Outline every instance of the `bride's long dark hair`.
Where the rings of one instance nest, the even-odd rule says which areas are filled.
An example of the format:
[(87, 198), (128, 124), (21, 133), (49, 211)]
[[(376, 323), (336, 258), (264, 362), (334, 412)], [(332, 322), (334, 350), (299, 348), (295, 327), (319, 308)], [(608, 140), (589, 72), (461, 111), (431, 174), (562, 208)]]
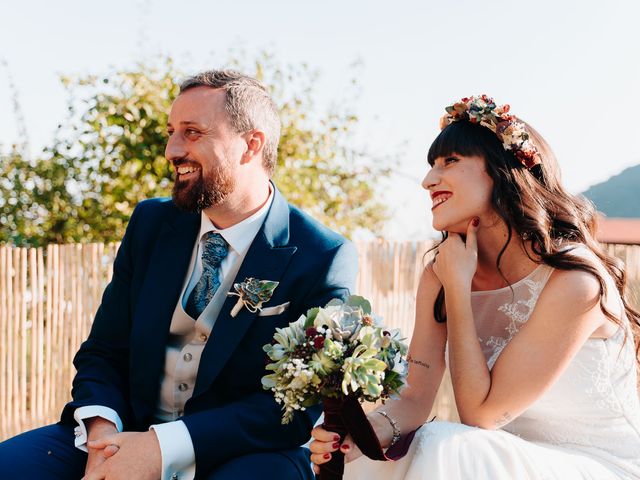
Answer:
[[(485, 158), (486, 170), (493, 181), (492, 206), (507, 227), (508, 236), (497, 258), (496, 267), (500, 273), (500, 260), (515, 233), (521, 242), (530, 241), (531, 251), (538, 257), (531, 260), (563, 270), (582, 270), (593, 275), (600, 283), (600, 307), (604, 315), (617, 325), (623, 326), (623, 319), (612, 314), (605, 304), (607, 285), (602, 273), (602, 266), (612, 278), (619, 293), (636, 342), (636, 358), (640, 360), (640, 314), (626, 302), (625, 293), (626, 278), (623, 263), (615, 257), (608, 254), (595, 238), (596, 212), (592, 203), (583, 197), (569, 194), (562, 185), (557, 160), (546, 142), (537, 131), (524, 122), (531, 141), (535, 144), (542, 159), (541, 164), (527, 170), (512, 152), (504, 149), (496, 134), (487, 128), (467, 121), (457, 121), (445, 127), (431, 145), (428, 154), (429, 165), (433, 165), (436, 158), (457, 154), (465, 156), (481, 156)], [(447, 319), (444, 307), (444, 290), (440, 289), (434, 308), (436, 321), (443, 322)], [(601, 261), (601, 268), (592, 256), (579, 255), (573, 251), (578, 243), (586, 246)]]

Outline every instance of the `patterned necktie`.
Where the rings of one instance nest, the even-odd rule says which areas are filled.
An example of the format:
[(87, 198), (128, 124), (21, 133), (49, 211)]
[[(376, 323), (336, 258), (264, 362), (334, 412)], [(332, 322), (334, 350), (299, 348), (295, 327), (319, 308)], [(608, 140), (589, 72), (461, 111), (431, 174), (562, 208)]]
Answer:
[(198, 282), (193, 289), (187, 301), (185, 310), (192, 318), (197, 319), (208, 304), (220, 285), (220, 265), (228, 253), (228, 244), (220, 234), (212, 232), (208, 232), (205, 237), (202, 253), (202, 274)]

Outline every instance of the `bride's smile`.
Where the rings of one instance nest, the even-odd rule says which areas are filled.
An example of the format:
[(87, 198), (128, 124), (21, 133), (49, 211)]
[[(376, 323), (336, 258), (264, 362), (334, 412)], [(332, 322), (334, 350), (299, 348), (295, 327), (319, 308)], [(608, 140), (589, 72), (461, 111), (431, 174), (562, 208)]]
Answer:
[(490, 199), (493, 183), (486, 171), (485, 160), (480, 156), (466, 156), (455, 153), (436, 158), (422, 183), (423, 188), (429, 191), (432, 201), (433, 223), (434, 230), (464, 233), (471, 218), (478, 217), (482, 220), (489, 217), (492, 211)]

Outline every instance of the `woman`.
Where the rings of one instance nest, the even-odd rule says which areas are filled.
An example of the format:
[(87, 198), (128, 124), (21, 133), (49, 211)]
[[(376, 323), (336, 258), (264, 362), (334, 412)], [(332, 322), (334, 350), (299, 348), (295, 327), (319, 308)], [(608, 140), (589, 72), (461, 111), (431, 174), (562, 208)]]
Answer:
[[(340, 445), (337, 436), (318, 427), (313, 431), (312, 460), (316, 466), (329, 460), (338, 447), (346, 454), (345, 479), (478, 479), (640, 479), (640, 406), (637, 387), (638, 331), (640, 316), (624, 301), (624, 275), (619, 264), (594, 241), (594, 209), (586, 201), (569, 195), (561, 185), (555, 158), (542, 138), (531, 127), (508, 113), (508, 106), (497, 106), (490, 97), (469, 97), (447, 108), (441, 132), (427, 153), (431, 167), (422, 184), (431, 193), (434, 228), (445, 233), (433, 260), (424, 270), (417, 292), (416, 320), (410, 349), (408, 386), (399, 397), (367, 415), (383, 446), (389, 446), (402, 434), (420, 427), (407, 455), (398, 462), (374, 462), (362, 456), (349, 437)], [(461, 424), (434, 422), (425, 424), (447, 363), (449, 368)]]

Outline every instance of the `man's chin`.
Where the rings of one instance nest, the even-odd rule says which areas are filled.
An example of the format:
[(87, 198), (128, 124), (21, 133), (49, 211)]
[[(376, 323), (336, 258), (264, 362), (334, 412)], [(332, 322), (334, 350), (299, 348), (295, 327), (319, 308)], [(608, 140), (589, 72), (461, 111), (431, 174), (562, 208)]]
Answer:
[(202, 194), (196, 191), (194, 192), (192, 188), (183, 188), (177, 182), (174, 186), (172, 193), (172, 198), (175, 205), (182, 210), (189, 213), (200, 213), (203, 208), (201, 207), (202, 201)]

